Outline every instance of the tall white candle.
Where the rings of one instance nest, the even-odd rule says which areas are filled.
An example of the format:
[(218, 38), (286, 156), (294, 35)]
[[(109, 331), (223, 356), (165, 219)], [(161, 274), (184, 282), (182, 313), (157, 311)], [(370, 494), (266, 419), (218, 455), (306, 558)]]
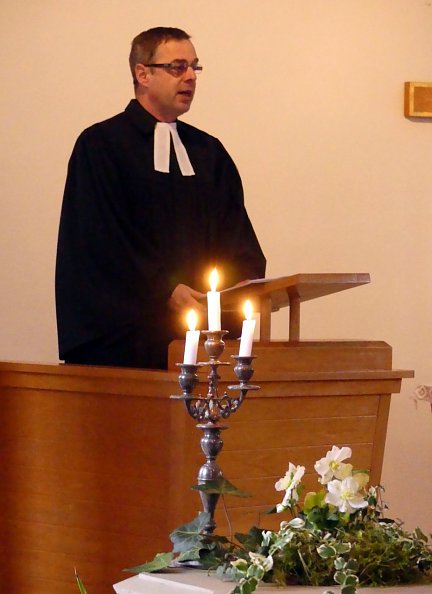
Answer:
[(253, 312), (252, 307), (250, 300), (246, 300), (244, 307), (244, 311), (246, 319), (243, 321), (239, 352), (239, 356), (245, 356), (243, 357), (251, 356), (254, 333), (256, 321), (252, 317)]
[(213, 331), (217, 331), (221, 330), (221, 318), (220, 297), (220, 293), (216, 291), (218, 280), (218, 274), (216, 268), (210, 273), (210, 286), (211, 290), (207, 294), (208, 318), (208, 330)]
[(189, 329), (186, 333), (186, 337), (184, 355), (184, 364), (195, 365), (197, 358), (197, 353), (199, 341), (200, 331), (195, 329), (197, 324), (197, 316), (195, 310), (189, 310), (187, 317), (187, 322)]

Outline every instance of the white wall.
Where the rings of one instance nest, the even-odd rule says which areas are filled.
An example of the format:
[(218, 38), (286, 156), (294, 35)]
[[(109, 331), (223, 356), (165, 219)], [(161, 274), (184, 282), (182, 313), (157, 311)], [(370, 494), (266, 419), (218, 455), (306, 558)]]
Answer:
[[(402, 393), (393, 398), (383, 477), (392, 514), (405, 519), (409, 528), (419, 523), (426, 530), (432, 530), (431, 490), (432, 415), (424, 402), (417, 409), (409, 397), (417, 384), (432, 383), (430, 348), (432, 315), (429, 303), (432, 292), (431, 247), (432, 121), (410, 121), (403, 117), (403, 82), (432, 80), (432, 2), (424, 0), (162, 0), (2, 0), (0, 7), (0, 67), (2, 90), (0, 97), (0, 263), (0, 360), (57, 362), (53, 285), (54, 262), (58, 221), (67, 161), (76, 137), (85, 126), (121, 111), (132, 95), (127, 60), (130, 40), (140, 31), (156, 25), (180, 26), (191, 33), (204, 67), (193, 109), (184, 119), (220, 137), (236, 161), (243, 177), (249, 212), (268, 259), (268, 276), (310, 272), (370, 272), (373, 284), (303, 305), (302, 338), (353, 338), (382, 339), (394, 346), (394, 367), (416, 369), (416, 380), (405, 380)], [(286, 337), (286, 310), (275, 317), (275, 337)]]

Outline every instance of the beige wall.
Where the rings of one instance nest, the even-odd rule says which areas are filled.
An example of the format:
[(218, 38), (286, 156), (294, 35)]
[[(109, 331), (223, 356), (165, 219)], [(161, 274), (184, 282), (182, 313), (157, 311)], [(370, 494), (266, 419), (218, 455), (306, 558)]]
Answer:
[[(425, 0), (162, 0), (2, 0), (0, 7), (1, 138), (0, 179), (0, 359), (53, 362), (57, 360), (53, 287), (54, 260), (58, 220), (67, 161), (76, 137), (85, 126), (123, 110), (132, 93), (126, 60), (129, 42), (142, 29), (161, 24), (185, 27), (192, 35), (205, 68), (192, 112), (184, 119), (220, 137), (237, 162), (244, 181), (248, 209), (268, 259), (268, 276), (310, 272), (371, 272), (372, 284), (307, 304), (303, 307), (303, 338), (361, 338), (385, 340), (394, 346), (394, 367), (416, 369), (416, 379), (405, 381), (402, 394), (393, 399), (383, 478), (392, 514), (405, 519), (409, 528), (418, 523), (432, 531), (432, 415), (424, 402), (416, 407), (409, 397), (417, 384), (432, 384), (430, 347), (432, 323), (430, 300), (432, 292), (431, 248), (432, 122), (407, 121), (403, 115), (403, 82), (432, 80), (432, 3)], [(275, 317), (276, 337), (286, 337), (286, 311)]]

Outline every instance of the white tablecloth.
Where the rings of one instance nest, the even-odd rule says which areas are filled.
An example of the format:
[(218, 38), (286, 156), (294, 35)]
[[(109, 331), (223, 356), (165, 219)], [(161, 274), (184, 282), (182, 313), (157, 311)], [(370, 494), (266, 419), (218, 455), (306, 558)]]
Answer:
[[(118, 594), (229, 594), (236, 585), (231, 582), (224, 582), (202, 570), (180, 570), (172, 570), (168, 573), (148, 574), (140, 574), (125, 580), (114, 585), (114, 590)], [(290, 586), (285, 588), (279, 588), (273, 585), (263, 585), (258, 588), (259, 594), (323, 594), (327, 589), (339, 594), (339, 586), (329, 587)], [(406, 586), (382, 588), (362, 588), (358, 589), (359, 594), (432, 594), (432, 584), (419, 586)]]

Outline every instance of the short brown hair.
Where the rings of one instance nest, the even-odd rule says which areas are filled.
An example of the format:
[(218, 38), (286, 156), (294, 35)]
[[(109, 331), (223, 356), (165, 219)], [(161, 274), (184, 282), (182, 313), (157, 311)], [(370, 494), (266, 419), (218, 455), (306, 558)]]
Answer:
[(168, 27), (155, 27), (141, 33), (134, 38), (131, 45), (131, 49), (129, 57), (129, 63), (133, 79), (134, 85), (138, 84), (135, 77), (135, 66), (138, 64), (146, 64), (151, 61), (159, 45), (170, 40), (190, 40), (190, 35), (184, 31), (178, 28)]

